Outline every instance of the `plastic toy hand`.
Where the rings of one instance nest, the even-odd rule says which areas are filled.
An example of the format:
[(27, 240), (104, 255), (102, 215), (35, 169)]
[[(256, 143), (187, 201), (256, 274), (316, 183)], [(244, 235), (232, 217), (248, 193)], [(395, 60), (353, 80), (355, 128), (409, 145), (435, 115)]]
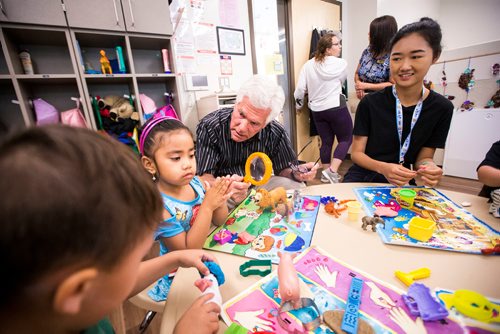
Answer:
[(377, 305), (386, 308), (391, 309), (391, 308), (396, 306), (393, 300), (376, 285), (372, 282), (365, 282), (370, 288), (371, 290), (370, 295), (370, 299)]
[(259, 330), (270, 331), (274, 331), (273, 322), (269, 320), (259, 318), (258, 316), (264, 313), (265, 309), (261, 309), (261, 310), (245, 312), (235, 312), (234, 320), (244, 327), (248, 329), (253, 330), (256, 326)]
[(338, 272), (339, 271), (336, 271), (330, 272), (328, 268), (324, 265), (319, 265), (315, 267), (314, 271), (326, 285), (328, 287), (335, 288), (336, 284), (336, 280)]
[(423, 322), (421, 318), (419, 317), (414, 321), (410, 318), (404, 310), (398, 307), (397, 309), (396, 307), (391, 309), (389, 318), (393, 321), (399, 326), (401, 327), (406, 334), (426, 334), (427, 332)]
[(387, 163), (382, 170), (382, 173), (391, 184), (398, 186), (402, 186), (406, 184), (413, 178), (417, 175), (417, 172), (406, 168), (399, 164)]
[(215, 181), (211, 187), (208, 182), (205, 182), (206, 192), (205, 197), (202, 204), (208, 205), (210, 209), (214, 210), (226, 203), (227, 199), (232, 195), (229, 191), (229, 189), (231, 182), (230, 178), (224, 177), (220, 178), (218, 177)]

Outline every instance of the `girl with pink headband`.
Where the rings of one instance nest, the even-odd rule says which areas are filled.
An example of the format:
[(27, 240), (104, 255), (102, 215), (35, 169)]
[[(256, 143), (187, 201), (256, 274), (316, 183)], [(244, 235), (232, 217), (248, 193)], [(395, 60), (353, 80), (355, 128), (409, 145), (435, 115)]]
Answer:
[[(218, 178), (212, 187), (203, 183), (195, 174), (196, 170), (195, 149), (193, 137), (189, 129), (181, 122), (174, 118), (166, 116), (149, 119), (140, 131), (139, 148), (142, 155), (141, 160), (146, 171), (150, 173), (162, 196), (164, 205), (163, 220), (155, 233), (155, 240), (159, 241), (160, 247), (160, 255), (177, 250), (202, 248), (209, 231), (212, 222), (216, 225), (221, 225), (225, 221), (228, 214), (227, 199), (232, 195), (229, 191), (231, 180), (225, 177)], [(161, 278), (153, 289), (148, 292), (149, 296), (155, 301), (166, 300), (173, 278), (172, 274)]]

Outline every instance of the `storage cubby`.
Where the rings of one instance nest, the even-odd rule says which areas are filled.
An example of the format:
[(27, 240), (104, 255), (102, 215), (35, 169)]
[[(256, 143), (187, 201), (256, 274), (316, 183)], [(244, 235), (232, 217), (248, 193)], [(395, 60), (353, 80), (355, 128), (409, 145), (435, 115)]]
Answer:
[(158, 74), (162, 74), (162, 76), (169, 76), (169, 74), (164, 75), (165, 71), (162, 52), (162, 48), (168, 50), (168, 60), (170, 72), (174, 73), (173, 65), (173, 60), (171, 56), (171, 46), (170, 39), (162, 38), (129, 36), (134, 68), (134, 72), (136, 75), (151, 76), (158, 76)]
[[(176, 94), (176, 83), (175, 78), (137, 78), (138, 89), (138, 93), (147, 95), (149, 97), (153, 100), (158, 108), (166, 105), (167, 101), (167, 97), (165, 94), (173, 95), (171, 102), (175, 109), (179, 117), (181, 116), (179, 111), (179, 107), (178, 100)], [(142, 114), (140, 119), (144, 119)]]
[(11, 101), (17, 101), (17, 96), (15, 92), (14, 88), (10, 80), (0, 80), (0, 138), (4, 135), (6, 131), (15, 131), (24, 128), (25, 124), (19, 104), (14, 103)]
[(27, 108), (31, 113), (30, 117), (31, 117), (34, 125), (36, 121), (36, 115), (29, 100), (40, 98), (52, 105), (60, 112), (75, 108), (77, 103), (71, 98), (80, 98), (80, 95), (76, 79), (62, 79), (52, 80), (30, 79), (18, 80), (21, 93), (25, 100), (23, 103), (28, 106)]
[[(130, 73), (130, 63), (128, 57), (126, 43), (126, 39), (124, 35), (116, 34), (102, 34), (98, 33), (76, 32), (74, 36), (76, 41), (76, 51), (80, 67), (85, 74), (98, 76), (98, 75), (110, 77), (124, 75), (114, 70), (112, 75), (108, 74), (102, 74), (101, 70), (100, 57), (101, 59), (100, 51), (104, 50), (110, 63), (118, 61), (117, 53), (115, 47), (121, 46), (126, 69), (126, 73)], [(89, 73), (91, 70), (100, 72), (98, 73)]]
[(19, 52), (26, 49), (30, 54), (35, 77), (38, 75), (48, 79), (51, 75), (64, 74), (76, 77), (69, 48), (70, 46), (68, 39), (69, 37), (68, 32), (61, 30), (31, 29), (23, 27), (3, 27), (3, 33), (7, 49), (7, 53), (12, 63), (14, 74), (21, 77), (26, 75), (19, 56)]
[(8, 68), (4, 54), (4, 51), (2, 46), (0, 44), (0, 78), (8, 78), (9, 71)]

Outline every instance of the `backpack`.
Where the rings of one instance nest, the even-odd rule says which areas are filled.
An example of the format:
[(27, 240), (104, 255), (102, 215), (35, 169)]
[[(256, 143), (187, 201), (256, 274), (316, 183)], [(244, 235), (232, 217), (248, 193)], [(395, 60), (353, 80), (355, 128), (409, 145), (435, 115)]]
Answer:
[(85, 119), (80, 110), (80, 104), (78, 100), (77, 103), (76, 108), (61, 112), (61, 123), (67, 125), (75, 127), (88, 128), (88, 126)]
[(59, 113), (55, 107), (44, 100), (40, 98), (37, 98), (32, 101), (36, 117), (36, 125), (45, 125), (50, 124), (59, 123)]
[(157, 109), (153, 111), (153, 108), (156, 108), (154, 101), (150, 98), (143, 94), (140, 94), (141, 105), (143, 106), (145, 122), (146, 121), (151, 118), (156, 118), (166, 116), (174, 118), (180, 120), (175, 110), (175, 109), (171, 103), (171, 99), (170, 95), (167, 95), (167, 104), (164, 106)]

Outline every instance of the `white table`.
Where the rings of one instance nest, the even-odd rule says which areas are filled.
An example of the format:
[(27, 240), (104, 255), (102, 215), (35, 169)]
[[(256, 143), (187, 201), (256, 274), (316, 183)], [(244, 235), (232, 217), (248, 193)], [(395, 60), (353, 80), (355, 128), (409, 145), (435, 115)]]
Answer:
[[(376, 233), (371, 232), (370, 228), (366, 231), (361, 230), (361, 213), (358, 222), (348, 221), (346, 212), (338, 219), (325, 213), (322, 206), (319, 213), (311, 245), (319, 246), (330, 254), (351, 265), (393, 285), (406, 289), (405, 285), (393, 275), (396, 270), (407, 272), (423, 267), (431, 268), (431, 277), (419, 281), (432, 288), (439, 287), (449, 289), (470, 289), (491, 297), (500, 298), (500, 256), (486, 256), (446, 251), (384, 244)], [(161, 333), (172, 333), (176, 322), (201, 293), (192, 283), (200, 276), (195, 269), (180, 269), (177, 274), (168, 297), (162, 318)], [(259, 276), (242, 277), (239, 273), (239, 266), (249, 258), (218, 252), (212, 252), (217, 258), (225, 274), (226, 283), (220, 287), (223, 301), (227, 301), (260, 279)], [(500, 220), (488, 213), (487, 199), (472, 195), (449, 191), (439, 190), (458, 204), (467, 201), (472, 205), (466, 209), (498, 231), (500, 229)], [(351, 187), (378, 186), (387, 186), (382, 184), (350, 183), (352, 184), (319, 185), (306, 188), (301, 193), (311, 195), (334, 196), (340, 199), (356, 198)], [(227, 326), (221, 321), (219, 333), (223, 333)]]

